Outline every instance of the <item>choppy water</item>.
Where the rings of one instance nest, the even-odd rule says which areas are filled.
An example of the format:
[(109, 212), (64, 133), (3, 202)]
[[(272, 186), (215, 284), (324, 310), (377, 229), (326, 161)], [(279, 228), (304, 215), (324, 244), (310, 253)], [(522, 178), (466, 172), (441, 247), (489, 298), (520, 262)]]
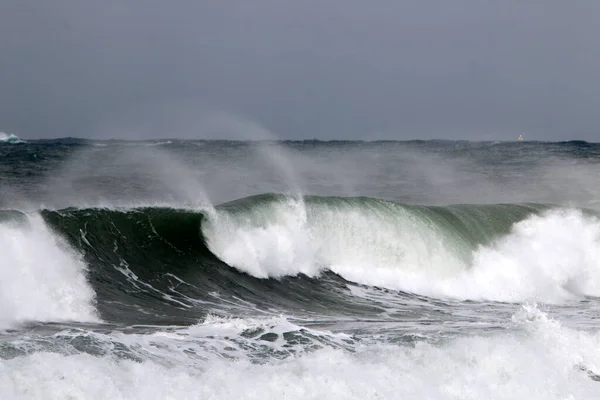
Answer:
[(600, 145), (578, 142), (554, 143), (483, 143), (432, 141), (398, 142), (282, 142), (154, 141), (128, 142), (64, 139), (0, 144), (0, 399), (50, 398), (157, 399), (305, 398), (362, 399), (597, 399), (600, 395), (600, 301), (600, 188)]

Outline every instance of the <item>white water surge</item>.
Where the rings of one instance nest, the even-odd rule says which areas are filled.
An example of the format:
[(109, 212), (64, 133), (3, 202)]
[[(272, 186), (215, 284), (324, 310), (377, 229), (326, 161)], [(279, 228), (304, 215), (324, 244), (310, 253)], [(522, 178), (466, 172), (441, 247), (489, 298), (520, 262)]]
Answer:
[(39, 215), (33, 214), (28, 216), (26, 221), (7, 221), (0, 224), (0, 328), (5, 328), (21, 322), (30, 321), (99, 321), (93, 305), (94, 293), (87, 281), (85, 273), (86, 267), (81, 258), (65, 242), (49, 229)]
[[(189, 358), (204, 355), (194, 344), (203, 334), (217, 339), (233, 326), (213, 321), (203, 325), (194, 338), (175, 335), (156, 335), (140, 338), (137, 347), (155, 353), (175, 342), (179, 347), (188, 348), (186, 353), (168, 352), (172, 357), (178, 353), (181, 358), (177, 364), (163, 363), (156, 357), (139, 362), (114, 358), (110, 355), (98, 357), (85, 354), (65, 355), (41, 352), (0, 362), (0, 397), (8, 399), (86, 398), (103, 399), (233, 399), (263, 399), (267, 398), (304, 399), (486, 399), (529, 399), (534, 400), (597, 399), (599, 391), (596, 373), (600, 366), (600, 335), (568, 329), (533, 307), (525, 307), (506, 322), (508, 330), (491, 335), (461, 337), (436, 345), (420, 342), (413, 346), (374, 344), (359, 346), (352, 352), (328, 347), (305, 354), (259, 365), (244, 359), (233, 360), (213, 359), (195, 367)], [(256, 324), (250, 321), (248, 327), (253, 328)], [(240, 320), (235, 326), (244, 325)]]

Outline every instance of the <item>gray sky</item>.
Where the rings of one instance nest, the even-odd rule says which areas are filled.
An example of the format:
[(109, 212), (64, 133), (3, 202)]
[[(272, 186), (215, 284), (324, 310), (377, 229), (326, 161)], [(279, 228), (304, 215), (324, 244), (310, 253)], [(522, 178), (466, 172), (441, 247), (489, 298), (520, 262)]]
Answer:
[(513, 140), (521, 132), (529, 139), (549, 140), (582, 139), (600, 142), (600, 0), (407, 0), (183, 0), (170, 2), (154, 0), (35, 0), (1, 0), (0, 5), (0, 130), (32, 138), (70, 136), (103, 138), (210, 137), (254, 137), (268, 131), (280, 138), (396, 139), (435, 138), (490, 140)]

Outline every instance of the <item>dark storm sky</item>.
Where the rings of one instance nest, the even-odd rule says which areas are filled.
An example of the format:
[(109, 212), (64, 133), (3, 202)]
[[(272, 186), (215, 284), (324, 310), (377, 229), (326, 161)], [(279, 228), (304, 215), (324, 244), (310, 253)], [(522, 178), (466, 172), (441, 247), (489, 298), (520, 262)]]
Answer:
[(293, 0), (184, 0), (171, 2), (154, 0), (89, 1), (85, 0), (4, 0), (0, 2), (0, 131), (14, 132), (26, 138), (56, 137), (137, 138), (175, 137), (192, 138), (261, 136), (267, 131), (280, 138), (399, 139), (427, 138), (513, 140), (521, 132), (529, 139), (549, 140), (580, 139), (600, 141), (600, 1), (516, 0), (491, 1), (443, 0)]

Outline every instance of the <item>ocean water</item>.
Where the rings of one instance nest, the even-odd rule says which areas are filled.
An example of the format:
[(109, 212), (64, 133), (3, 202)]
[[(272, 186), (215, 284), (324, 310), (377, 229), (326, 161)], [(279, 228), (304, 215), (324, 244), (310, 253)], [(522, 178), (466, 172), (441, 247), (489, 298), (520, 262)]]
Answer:
[(10, 143), (0, 140), (0, 399), (599, 399), (600, 391), (600, 144), (585, 143), (414, 141), (410, 142), (144, 141), (98, 141), (59, 139)]

